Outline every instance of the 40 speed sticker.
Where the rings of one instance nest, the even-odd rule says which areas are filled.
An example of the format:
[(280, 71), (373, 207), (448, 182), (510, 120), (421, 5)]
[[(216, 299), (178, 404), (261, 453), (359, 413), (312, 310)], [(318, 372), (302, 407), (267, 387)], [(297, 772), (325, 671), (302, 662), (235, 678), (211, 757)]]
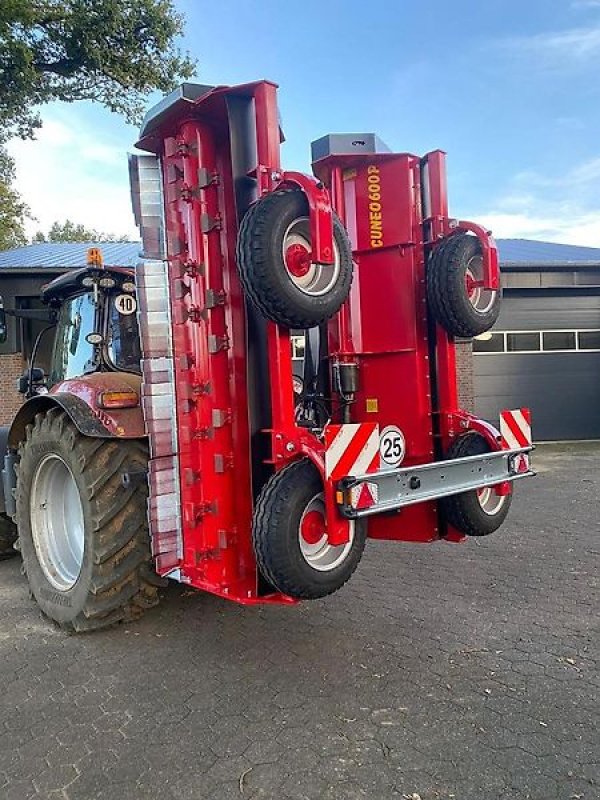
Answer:
[(401, 463), (405, 455), (406, 449), (405, 437), (399, 428), (391, 425), (386, 427), (382, 430), (380, 435), (379, 452), (383, 465), (390, 467), (396, 467)]
[(126, 315), (133, 314), (137, 308), (136, 298), (132, 295), (126, 294), (120, 294), (114, 299), (115, 307), (119, 314)]

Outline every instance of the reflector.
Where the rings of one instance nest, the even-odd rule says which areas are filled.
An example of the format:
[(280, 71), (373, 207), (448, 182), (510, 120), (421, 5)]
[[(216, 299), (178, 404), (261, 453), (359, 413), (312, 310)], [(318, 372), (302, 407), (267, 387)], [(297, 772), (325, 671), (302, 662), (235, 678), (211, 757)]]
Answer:
[(98, 400), (98, 405), (102, 408), (106, 409), (117, 408), (125, 408), (136, 407), (139, 403), (139, 397), (137, 392), (132, 390), (124, 391), (105, 391), (100, 394)]
[(353, 486), (350, 490), (350, 504), (353, 509), (362, 509), (369, 508), (376, 504), (378, 499), (378, 487), (375, 483), (364, 481)]

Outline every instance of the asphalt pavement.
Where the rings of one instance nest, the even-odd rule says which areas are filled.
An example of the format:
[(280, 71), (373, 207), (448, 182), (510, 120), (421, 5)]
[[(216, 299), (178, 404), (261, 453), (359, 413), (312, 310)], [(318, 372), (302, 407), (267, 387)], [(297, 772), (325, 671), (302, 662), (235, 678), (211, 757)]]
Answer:
[(417, 800), (598, 800), (600, 796), (600, 445), (541, 447), (534, 458), (539, 477), (519, 484), (508, 523), (496, 535), (459, 544), (417, 545), (371, 542), (353, 580), (330, 599), (288, 607), (245, 608), (177, 586), (167, 589), (162, 605), (136, 623), (89, 635), (67, 636), (43, 617), (30, 597), (17, 560), (0, 563), (0, 799), (125, 800), (340, 800), (398, 798)]

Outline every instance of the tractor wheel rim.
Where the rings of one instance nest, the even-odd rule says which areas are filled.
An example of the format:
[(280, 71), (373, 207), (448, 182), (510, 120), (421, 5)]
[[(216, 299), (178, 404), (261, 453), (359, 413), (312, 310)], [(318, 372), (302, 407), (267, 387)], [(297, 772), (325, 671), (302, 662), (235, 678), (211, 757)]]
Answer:
[(477, 285), (483, 281), (483, 262), (481, 256), (474, 256), (467, 265), (465, 276), (465, 285), (468, 299), (472, 307), (480, 314), (486, 314), (493, 306), (496, 300), (497, 291), (486, 289), (483, 286)]
[[(302, 217), (295, 220), (289, 225), (284, 234), (282, 247), (283, 261), (287, 275), (295, 287), (308, 296), (315, 297), (327, 294), (333, 287), (337, 281), (340, 273), (340, 259), (338, 246), (334, 238), (334, 264), (321, 264), (310, 261), (310, 254), (312, 250), (309, 221), (308, 217)], [(302, 256), (304, 250), (306, 257)]]
[(66, 591), (72, 588), (78, 580), (83, 563), (84, 549), (84, 516), (79, 491), (71, 470), (61, 457), (55, 454), (48, 454), (42, 459), (35, 472), (32, 487), (30, 502), (30, 513), (32, 537), (39, 564), (51, 585), (60, 591)]
[[(347, 543), (339, 545), (329, 545), (325, 521), (325, 506), (323, 493), (319, 493), (307, 505), (301, 518), (299, 528), (299, 540), (301, 553), (305, 561), (314, 569), (321, 572), (327, 572), (336, 568), (344, 561), (351, 549), (354, 536), (354, 522), (350, 526), (350, 535)], [(321, 530), (319, 533), (319, 521)]]
[(484, 487), (478, 491), (478, 501), (484, 513), (490, 516), (494, 516), (500, 512), (506, 500), (506, 495), (498, 495), (492, 487)]

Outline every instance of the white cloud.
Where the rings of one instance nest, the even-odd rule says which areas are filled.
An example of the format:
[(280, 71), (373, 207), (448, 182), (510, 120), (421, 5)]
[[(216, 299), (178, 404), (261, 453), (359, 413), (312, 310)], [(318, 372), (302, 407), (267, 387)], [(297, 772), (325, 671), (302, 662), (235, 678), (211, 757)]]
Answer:
[(600, 179), (600, 156), (575, 165), (561, 174), (544, 175), (531, 171), (517, 173), (509, 183), (504, 193), (498, 196), (488, 208), (470, 211), (469, 216), (491, 229), (497, 238), (524, 238), (587, 246), (600, 247), (600, 194), (598, 190)]
[(600, 0), (572, 0), (571, 7), (575, 9), (589, 9), (600, 8)]
[(45, 116), (44, 124), (34, 141), (13, 140), (7, 148), (16, 161), (17, 175), (16, 186), (38, 220), (27, 224), (29, 235), (40, 229), (46, 231), (54, 221), (70, 220), (104, 232), (128, 236), (133, 239), (139, 238), (133, 219), (130, 206), (127, 165), (127, 143), (122, 143), (101, 130), (96, 131), (85, 125), (78, 114), (72, 111), (61, 116)]
[(523, 56), (535, 58), (537, 65), (550, 69), (557, 68), (563, 70), (567, 67), (584, 66), (600, 57), (600, 25), (594, 25), (561, 31), (540, 33), (528, 36), (517, 36), (502, 40), (499, 44), (504, 49), (510, 50), (513, 54)]
[(599, 209), (566, 218), (558, 212), (538, 216), (533, 212), (529, 214), (525, 213), (493, 212), (486, 214), (473, 215), (477, 221), (490, 229), (496, 238), (517, 238), (530, 239), (585, 246), (600, 247), (600, 207)]
[(536, 189), (545, 188), (553, 188), (557, 190), (586, 191), (598, 187), (600, 180), (600, 156), (588, 159), (580, 164), (572, 165), (559, 174), (549, 175), (542, 175), (533, 170), (524, 170), (514, 175), (512, 179), (513, 186), (518, 188), (518, 196), (522, 198), (524, 192), (532, 192)]

